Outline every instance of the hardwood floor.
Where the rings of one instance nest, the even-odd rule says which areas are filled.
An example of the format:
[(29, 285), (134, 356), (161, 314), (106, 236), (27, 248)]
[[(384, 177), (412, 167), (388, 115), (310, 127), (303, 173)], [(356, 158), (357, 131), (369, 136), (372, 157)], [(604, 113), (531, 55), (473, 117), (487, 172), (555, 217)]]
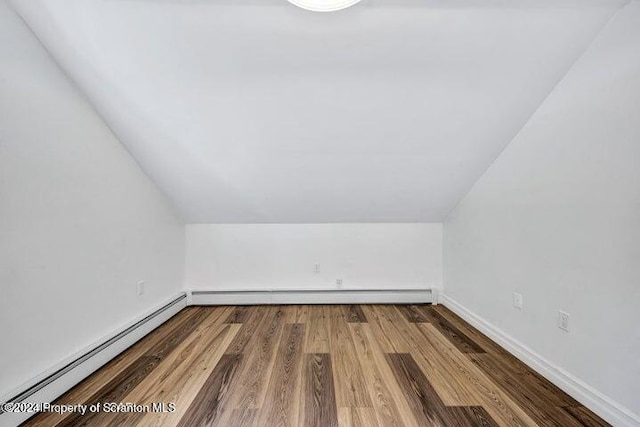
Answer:
[[(102, 408), (116, 409), (114, 403), (131, 404), (128, 411), (37, 415), (23, 424), (29, 426), (310, 426), (316, 427), (389, 426), (608, 426), (605, 422), (444, 307), (424, 305), (401, 305), (188, 307), (60, 398), (58, 404), (102, 404)], [(165, 411), (153, 410), (153, 403), (165, 403)]]

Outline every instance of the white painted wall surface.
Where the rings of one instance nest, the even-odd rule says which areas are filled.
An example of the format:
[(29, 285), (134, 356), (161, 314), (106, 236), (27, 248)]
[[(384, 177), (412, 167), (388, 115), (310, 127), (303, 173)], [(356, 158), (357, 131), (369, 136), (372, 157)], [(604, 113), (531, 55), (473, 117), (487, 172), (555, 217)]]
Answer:
[[(16, 14), (0, 0), (0, 328), (3, 334), (0, 350), (0, 396), (4, 395), (77, 351), (107, 335), (180, 291), (184, 281), (184, 228), (171, 207), (81, 95), (59, 69)], [(137, 280), (146, 280), (147, 292), (139, 297), (136, 291)]]
[(16, 8), (141, 165), (172, 200), (189, 223), (376, 223), (441, 222), (528, 118), (624, 0), (373, 0), (336, 14), (308, 13), (283, 0), (163, 1), (13, 0)]
[[(186, 283), (188, 288), (195, 290), (300, 289), (337, 289), (336, 280), (343, 279), (342, 289), (395, 289), (404, 288), (421, 289), (441, 287), (442, 261), (442, 224), (285, 224), (221, 225), (203, 224), (186, 226)], [(320, 264), (320, 272), (315, 273), (315, 264)]]
[[(634, 0), (612, 20), (503, 153), (448, 218), (444, 226), (445, 254), (445, 294), (544, 357), (636, 414), (640, 413), (640, 3)], [(559, 309), (570, 312), (571, 330), (568, 334), (558, 329), (556, 322)], [(524, 295), (524, 308), (520, 311), (512, 306), (512, 294), (517, 291)]]

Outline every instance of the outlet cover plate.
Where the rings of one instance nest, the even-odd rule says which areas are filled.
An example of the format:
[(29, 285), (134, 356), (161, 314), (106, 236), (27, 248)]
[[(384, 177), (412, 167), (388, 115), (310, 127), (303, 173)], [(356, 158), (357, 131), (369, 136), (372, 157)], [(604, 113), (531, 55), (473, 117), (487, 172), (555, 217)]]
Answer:
[(566, 332), (570, 332), (570, 322), (569, 324), (570, 317), (569, 313), (568, 313), (564, 311), (560, 310), (558, 314), (558, 328)]
[(513, 303), (514, 307), (521, 310), (523, 307), (523, 298), (522, 294), (515, 292), (513, 294)]

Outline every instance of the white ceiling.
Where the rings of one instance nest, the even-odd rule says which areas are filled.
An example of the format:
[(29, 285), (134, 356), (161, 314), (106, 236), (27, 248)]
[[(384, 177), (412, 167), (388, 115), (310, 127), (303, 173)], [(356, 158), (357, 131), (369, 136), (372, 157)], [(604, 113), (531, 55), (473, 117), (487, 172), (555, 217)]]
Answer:
[(356, 222), (440, 222), (513, 137), (624, 0), (526, 0), (496, 1), (364, 0), (349, 10), (326, 14), (308, 12), (292, 6), (285, 0), (18, 0), (14, 6), (156, 184), (172, 199), (188, 223), (253, 223)]

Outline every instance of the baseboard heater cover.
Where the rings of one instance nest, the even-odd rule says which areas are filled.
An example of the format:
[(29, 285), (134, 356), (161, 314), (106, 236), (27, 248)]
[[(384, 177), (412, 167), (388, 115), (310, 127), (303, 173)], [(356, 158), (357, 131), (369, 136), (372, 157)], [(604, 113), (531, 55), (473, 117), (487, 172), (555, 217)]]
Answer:
[(207, 290), (191, 292), (191, 305), (242, 305), (265, 304), (330, 304), (387, 303), (391, 304), (434, 303), (433, 296), (431, 289), (374, 289), (308, 290)]
[[(2, 403), (18, 403), (30, 400), (34, 402), (51, 402), (139, 340), (187, 306), (187, 293), (182, 293), (174, 299), (106, 340), (83, 353), (17, 394), (2, 401)], [(0, 425), (17, 425), (35, 414), (29, 413), (0, 412)]]

